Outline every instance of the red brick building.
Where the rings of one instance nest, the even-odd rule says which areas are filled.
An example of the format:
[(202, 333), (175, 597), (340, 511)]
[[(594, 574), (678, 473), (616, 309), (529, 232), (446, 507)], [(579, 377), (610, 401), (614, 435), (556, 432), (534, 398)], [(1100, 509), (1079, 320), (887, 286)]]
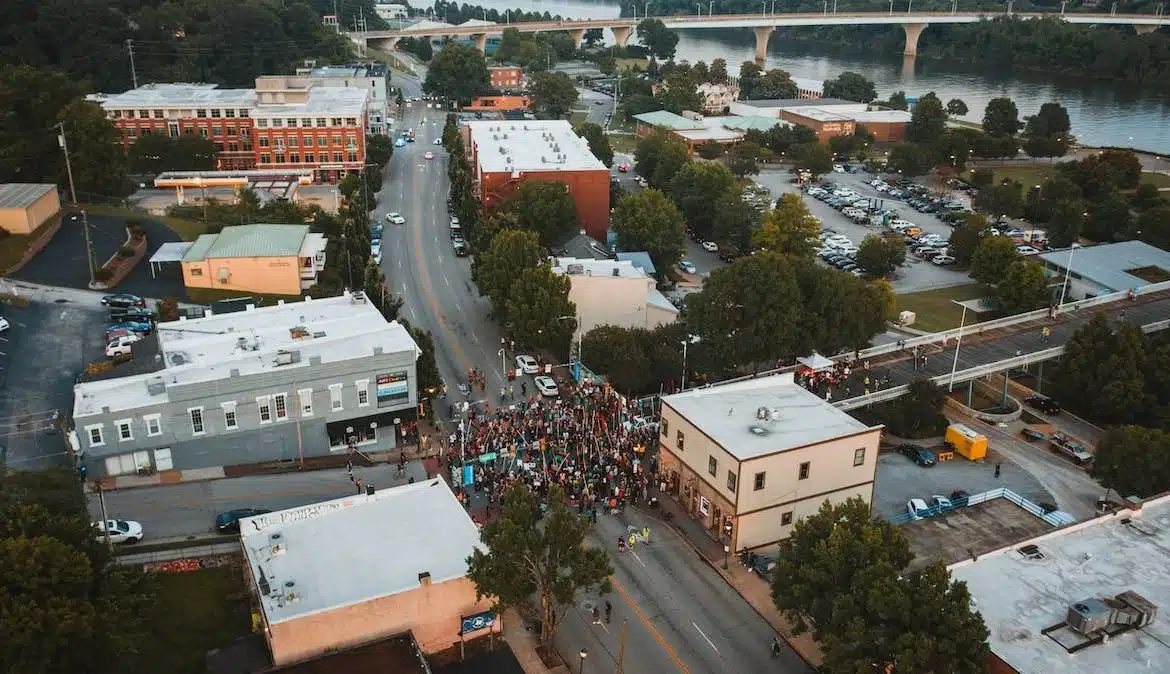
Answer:
[(575, 134), (570, 124), (563, 120), (539, 121), (485, 121), (465, 122), (461, 128), (464, 144), (469, 153), (485, 214), (491, 214), (522, 183), (528, 181), (562, 182), (566, 185), (576, 204), (579, 226), (595, 239), (604, 241), (610, 222), (610, 173), (608, 168), (592, 154), (586, 141)]
[(498, 90), (521, 90), (526, 87), (526, 83), (523, 68), (518, 66), (498, 66), (489, 68), (490, 82), (492, 88)]
[(121, 131), (126, 149), (142, 136), (156, 133), (176, 138), (181, 134), (198, 134), (213, 141), (217, 151), (216, 170), (250, 170), (258, 168), (312, 169), (317, 182), (335, 182), (349, 172), (361, 172), (365, 161), (365, 138), (368, 127), (367, 93), (360, 89), (311, 86), (302, 78), (258, 78), (258, 89), (219, 89), (214, 84), (149, 84), (121, 94), (91, 96)]

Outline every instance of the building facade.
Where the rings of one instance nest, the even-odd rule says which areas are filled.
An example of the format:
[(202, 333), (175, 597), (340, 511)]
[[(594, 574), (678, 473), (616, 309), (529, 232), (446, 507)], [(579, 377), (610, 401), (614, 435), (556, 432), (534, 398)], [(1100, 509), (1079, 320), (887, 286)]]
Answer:
[(611, 325), (629, 328), (651, 329), (677, 320), (678, 310), (656, 287), (656, 280), (629, 261), (561, 257), (552, 259), (554, 272), (567, 275), (570, 279), (569, 300), (575, 304), (577, 311), (578, 330), (581, 335), (600, 325)]
[(703, 112), (713, 115), (719, 115), (724, 114), (732, 102), (738, 100), (740, 93), (739, 87), (734, 84), (722, 84), (704, 83), (697, 86), (697, 92), (703, 102)]
[(1080, 300), (1120, 292), (1139, 292), (1145, 287), (1170, 276), (1170, 253), (1142, 241), (1127, 241), (1046, 251), (1036, 256), (1051, 282), (1060, 286), (1053, 289), (1054, 294), (1062, 294), (1064, 301)]
[(668, 493), (703, 524), (710, 536), (736, 551), (771, 546), (789, 536), (796, 521), (816, 512), (825, 500), (836, 503), (855, 497), (871, 502), (881, 428), (866, 426), (795, 383), (789, 373), (663, 396), (660, 423), (660, 474)]
[(369, 134), (378, 135), (390, 134), (391, 122), (390, 107), (393, 102), (390, 97), (389, 70), (388, 65), (381, 63), (363, 63), (347, 65), (319, 66), (310, 61), (305, 67), (297, 69), (297, 77), (305, 77), (308, 86), (353, 88), (367, 92)]
[[(387, 322), (360, 292), (339, 297), (281, 304), (238, 312), (159, 324), (154, 335), (134, 345), (131, 362), (110, 371), (108, 377), (76, 383), (73, 417), (81, 458), (93, 477), (156, 471), (161, 472), (297, 459), (312, 456), (344, 455), (355, 449), (364, 453), (392, 450), (417, 418), (416, 359), (420, 351), (406, 329), (396, 322)], [(118, 376), (126, 367), (136, 373)]]
[(56, 184), (40, 184), (10, 183), (0, 185), (0, 228), (11, 234), (24, 235), (30, 234), (60, 213), (60, 199)]
[(518, 66), (497, 66), (489, 68), (490, 83), (492, 88), (498, 90), (522, 90), (526, 88), (526, 83), (524, 69)]
[(259, 168), (313, 169), (317, 182), (336, 182), (349, 172), (359, 172), (364, 169), (366, 133), (368, 129), (367, 92), (358, 88), (316, 86), (303, 77), (261, 77), (255, 89), (219, 89), (213, 84), (148, 84), (118, 95), (94, 94), (89, 99), (99, 103), (111, 121), (122, 131), (126, 150), (141, 136), (155, 134), (177, 137), (183, 134), (199, 134), (215, 144), (218, 170), (251, 170)]
[(185, 287), (240, 291), (268, 295), (298, 295), (315, 284), (325, 265), (326, 238), (323, 234), (312, 233), (308, 225), (268, 224), (228, 226), (219, 233), (201, 235), (184, 254), (181, 265)]
[(539, 121), (463, 121), (461, 128), (482, 206), (486, 214), (491, 214), (525, 181), (562, 182), (574, 199), (580, 228), (595, 239), (604, 240), (610, 224), (610, 173), (608, 168), (592, 154), (585, 139), (578, 137), (568, 122), (563, 120)]

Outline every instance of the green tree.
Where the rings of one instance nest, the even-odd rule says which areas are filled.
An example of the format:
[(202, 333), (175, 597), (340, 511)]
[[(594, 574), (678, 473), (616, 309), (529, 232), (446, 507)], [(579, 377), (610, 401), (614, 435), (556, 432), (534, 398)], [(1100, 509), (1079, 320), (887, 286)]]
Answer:
[(454, 42), (448, 42), (429, 64), (423, 90), (428, 94), (441, 96), (464, 105), (469, 104), (473, 98), (490, 90), (490, 79), (484, 57), (475, 47)]
[(546, 260), (535, 266), (522, 269), (509, 288), (507, 303), (508, 331), (523, 343), (533, 347), (547, 349), (558, 354), (566, 354), (577, 325), (576, 318), (568, 318), (576, 315), (576, 307), (568, 298), (571, 282), (569, 275), (553, 272), (550, 261)]
[(472, 277), (481, 295), (488, 297), (492, 304), (492, 317), (501, 322), (507, 318), (508, 296), (514, 279), (518, 278), (523, 270), (536, 267), (547, 259), (546, 249), (541, 245), (538, 235), (534, 232), (511, 229), (501, 230), (491, 241), (490, 245), (473, 259), (471, 269)]
[(611, 76), (617, 72), (617, 62), (615, 58), (608, 54), (601, 54), (597, 60), (597, 66), (599, 71), (604, 75)]
[(756, 91), (762, 79), (763, 73), (763, 69), (758, 65), (751, 61), (744, 61), (741, 65), (738, 79), (740, 90), (740, 98), (744, 100), (750, 100), (764, 98), (761, 96), (757, 96)]
[(502, 517), (487, 522), (480, 532), (485, 549), (476, 548), (467, 559), (469, 578), (476, 584), (477, 598), (493, 597), (496, 612), (526, 604), (534, 594), (539, 602), (541, 621), (540, 641), (546, 652), (552, 651), (555, 632), (564, 613), (582, 592), (608, 592), (612, 568), (604, 549), (585, 545), (590, 524), (569, 510), (560, 486), (552, 486), (549, 490), (547, 511), (542, 518), (538, 497), (524, 484), (517, 482), (504, 495)]
[(954, 98), (947, 102), (946, 106), (946, 110), (949, 115), (956, 116), (961, 116), (966, 115), (969, 111), (969, 109), (965, 102), (958, 98)]
[(578, 222), (576, 203), (567, 186), (560, 182), (527, 181), (521, 183), (513, 194), (503, 201), (500, 211), (511, 213), (522, 228), (538, 233), (541, 241), (545, 246), (555, 246), (571, 238)]
[(886, 168), (890, 171), (898, 172), (907, 176), (916, 176), (926, 174), (932, 167), (932, 158), (928, 150), (922, 144), (909, 142), (898, 142), (890, 150)]
[(909, 104), (906, 95), (904, 91), (898, 91), (891, 94), (891, 96), (884, 102), (880, 106), (892, 109), (905, 111), (909, 109)]
[(1137, 218), (1135, 225), (1141, 240), (1164, 250), (1170, 250), (1170, 203), (1163, 201), (1163, 205), (1156, 206), (1145, 211)]
[(809, 171), (814, 182), (821, 176), (831, 172), (833, 164), (832, 152), (827, 144), (815, 141), (794, 146), (793, 156), (796, 161), (796, 167)]
[(1137, 211), (1142, 212), (1158, 206), (1170, 203), (1162, 199), (1158, 187), (1151, 183), (1141, 183), (1131, 196), (1131, 206)]
[(988, 188), (981, 189), (975, 197), (973, 203), (976, 208), (994, 217), (1002, 216), (1017, 217), (1022, 214), (1024, 209), (1023, 186), (1015, 180), (1006, 179), (999, 184)]
[(752, 234), (762, 218), (760, 210), (743, 199), (742, 191), (730, 190), (720, 197), (715, 203), (712, 221), (711, 239), (731, 245), (740, 251), (750, 250)]
[(1122, 497), (1133, 496), (1148, 497), (1170, 490), (1170, 434), (1162, 430), (1133, 425), (1110, 428), (1098, 443), (1091, 471), (1103, 486), (1115, 490)]
[(593, 28), (591, 29), (587, 29), (583, 37), (583, 43), (585, 47), (592, 48), (596, 46), (600, 43), (604, 42), (604, 31), (600, 28)]
[(980, 189), (984, 189), (992, 185), (994, 178), (994, 171), (990, 168), (977, 168), (971, 171), (970, 182)]
[(964, 268), (969, 265), (975, 252), (984, 238), (989, 235), (990, 230), (986, 217), (981, 214), (972, 213), (957, 227), (953, 230), (948, 243), (948, 254), (955, 258), (956, 264)]
[[(366, 141), (366, 155), (367, 163), (374, 164), (380, 167), (384, 167), (392, 157), (394, 149), (394, 141), (389, 135), (368, 135)], [(444, 128), (444, 135), (446, 132), (446, 128)]]
[(811, 257), (816, 248), (820, 225), (816, 218), (812, 215), (801, 196), (795, 193), (784, 193), (777, 202), (776, 207), (764, 216), (761, 226), (753, 235), (753, 242), (760, 248), (777, 253), (803, 258)]
[(640, 43), (648, 49), (652, 55), (659, 59), (666, 60), (674, 56), (679, 37), (676, 32), (666, 27), (664, 23), (658, 19), (651, 18), (642, 20), (638, 23), (636, 32)]
[(985, 108), (983, 120), (983, 131), (992, 136), (1015, 136), (1022, 126), (1016, 104), (1008, 97), (998, 97), (990, 100)]
[(823, 95), (828, 98), (835, 98), (866, 103), (873, 101), (877, 98), (876, 90), (873, 82), (858, 73), (850, 71), (844, 71), (834, 79), (823, 81)]
[(1108, 242), (1126, 237), (1132, 228), (1130, 205), (1124, 194), (1119, 190), (1113, 189), (1087, 205), (1087, 214), (1082, 234), (1093, 241)]
[(890, 522), (872, 516), (869, 505), (860, 499), (853, 498), (835, 505), (826, 500), (817, 513), (797, 521), (785, 544), (779, 548), (772, 589), (774, 603), (799, 635), (811, 629), (814, 638), (823, 639), (828, 636), (844, 637), (852, 617), (838, 610), (840, 600), (852, 594), (864, 593), (876, 579), (894, 576), (908, 565), (914, 557), (905, 538)]
[(726, 153), (726, 148), (723, 144), (710, 140), (696, 146), (696, 153), (701, 157), (708, 160), (715, 160), (722, 156)]
[(906, 128), (906, 139), (911, 142), (929, 145), (938, 142), (943, 136), (948, 115), (941, 101), (934, 92), (929, 92), (918, 100), (913, 109), (911, 119)]
[(613, 163), (614, 153), (604, 130), (600, 125), (590, 122), (585, 122), (578, 127), (576, 131), (578, 135), (586, 139), (591, 153), (607, 167), (611, 167)]
[(781, 99), (796, 98), (799, 92), (798, 88), (788, 72), (782, 69), (776, 68), (767, 71), (754, 86), (752, 94), (754, 99)]
[(902, 237), (885, 238), (874, 235), (868, 235), (858, 247), (856, 261), (861, 270), (870, 276), (879, 277), (885, 277), (891, 274), (905, 261), (906, 247)]
[(988, 286), (994, 286), (1004, 279), (1009, 267), (1021, 258), (1013, 240), (1005, 236), (991, 236), (982, 240), (971, 257), (970, 268), (970, 274), (973, 279)]
[(678, 138), (671, 135), (665, 142), (656, 158), (654, 172), (647, 178), (650, 184), (660, 189), (667, 189), (678, 172), (690, 162), (689, 150), (684, 142)]
[(397, 320), (403, 301), (400, 297), (396, 297), (385, 285), (385, 276), (371, 257), (367, 262), (364, 272), (362, 288), (370, 302), (375, 306), (387, 321), (393, 321)]
[(657, 270), (664, 274), (666, 270), (678, 263), (684, 251), (684, 226), (683, 217), (676, 205), (662, 192), (656, 189), (647, 189), (626, 197), (617, 204), (613, 217), (613, 230), (617, 237), (617, 246), (624, 251), (646, 251), (650, 256)]
[(736, 177), (742, 179), (750, 175), (758, 174), (760, 170), (756, 159), (763, 153), (763, 149), (754, 142), (745, 140), (732, 147), (726, 158), (726, 165)]
[(130, 171), (137, 173), (157, 174), (169, 170), (209, 170), (215, 167), (215, 147), (211, 140), (194, 134), (185, 134), (177, 138), (173, 138), (160, 134), (149, 134), (138, 138), (130, 148), (127, 154), (127, 164)]
[(1069, 246), (1078, 240), (1085, 225), (1087, 212), (1085, 200), (1062, 201), (1052, 204), (1051, 213), (1047, 228), (1049, 246), (1060, 248)]
[(708, 81), (715, 84), (726, 84), (728, 81), (728, 73), (726, 60), (722, 58), (714, 58), (710, 65), (708, 73)]
[(1055, 388), (1062, 403), (1069, 409), (1099, 424), (1131, 424), (1140, 419), (1144, 411), (1145, 369), (1146, 354), (1144, 338), (1140, 328), (1127, 323), (1119, 326), (1111, 325), (1105, 315), (1097, 313), (1068, 339), (1061, 367), (1055, 381)]
[(718, 163), (706, 161), (689, 161), (676, 173), (669, 186), (667, 193), (685, 219), (690, 228), (708, 238), (712, 232), (715, 213), (711, 206), (735, 187), (735, 178), (727, 167)]
[(541, 72), (532, 77), (529, 92), (535, 107), (554, 119), (558, 119), (567, 114), (578, 98), (578, 92), (571, 78), (563, 73)]
[(994, 299), (999, 309), (1006, 314), (1017, 314), (1043, 308), (1050, 303), (1049, 282), (1040, 264), (1032, 260), (1020, 259), (1008, 266), (1004, 275), (995, 286)]
[(437, 365), (435, 349), (431, 332), (412, 325), (404, 318), (400, 317), (396, 319), (407, 328), (420, 350), (420, 354), (416, 362), (417, 384), (419, 391), (432, 395), (439, 391), (443, 384)]
[(889, 405), (883, 415), (891, 432), (901, 437), (916, 438), (941, 435), (949, 422), (942, 412), (946, 394), (943, 389), (924, 377), (911, 382), (907, 393)]

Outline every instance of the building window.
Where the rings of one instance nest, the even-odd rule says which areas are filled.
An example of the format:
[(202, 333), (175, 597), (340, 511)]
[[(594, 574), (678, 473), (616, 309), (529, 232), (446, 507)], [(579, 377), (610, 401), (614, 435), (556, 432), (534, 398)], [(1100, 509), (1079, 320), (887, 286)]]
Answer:
[(865, 460), (866, 448), (859, 448), (855, 450), (853, 464), (855, 466), (860, 466), (864, 464)]
[(162, 110), (157, 109), (153, 111), (153, 117), (157, 119), (161, 119), (164, 118), (164, 111)]
[(357, 154), (355, 151), (350, 151), (346, 153), (346, 162), (353, 163), (358, 161)]
[(260, 164), (271, 164), (271, 156), (265, 153), (260, 155)]
[(810, 470), (810, 462), (802, 462), (799, 466), (799, 470), (798, 479), (803, 480), (809, 478)]
[(284, 393), (273, 395), (275, 415), (276, 420), (284, 420), (288, 418), (287, 401), (287, 397)]
[(312, 153), (305, 153), (304, 158), (305, 163), (315, 163), (315, 155)]
[(338, 127), (342, 126), (342, 118), (330, 118), (330, 125), (334, 127)]
[(234, 109), (228, 109), (224, 110), (224, 116), (227, 118), (233, 118), (236, 116), (235, 111)]
[(221, 126), (215, 125), (212, 129), (212, 135), (217, 137), (223, 135)]
[(718, 463), (714, 456), (709, 456), (708, 469), (710, 475), (714, 476), (717, 472)]
[(737, 483), (737, 475), (733, 472), (729, 471), (727, 475), (727, 487), (729, 491), (735, 492)]
[(278, 118), (273, 118), (270, 123), (272, 128), (283, 128), (283, 120)]
[(343, 154), (340, 152), (333, 152), (333, 159), (334, 163), (343, 163)]
[(105, 444), (104, 440), (102, 424), (94, 425), (86, 426), (86, 430), (90, 441), (90, 446), (93, 447), (103, 446)]
[(228, 126), (227, 129), (227, 134), (225, 134), (229, 137), (234, 137), (237, 135), (236, 128), (235, 126)]
[(324, 128), (327, 126), (325, 118), (316, 118), (316, 127), (319, 128)]
[(126, 129), (127, 137), (132, 138), (137, 138), (137, 129), (134, 127), (129, 127)]
[(299, 147), (299, 138), (296, 136), (289, 136), (287, 139), (287, 145), (290, 147)]
[(256, 119), (256, 126), (260, 128), (268, 128), (268, 119)]
[(118, 433), (119, 442), (133, 440), (132, 423), (132, 419), (123, 419), (115, 422)]
[(664, 437), (669, 437), (669, 424), (667, 418), (660, 418), (660, 425), (661, 435)]
[(259, 397), (257, 401), (259, 412), (260, 424), (269, 423), (272, 421), (271, 408), (271, 399), (268, 397)]
[(289, 161), (295, 164), (300, 163), (300, 155), (296, 152), (292, 152), (289, 157)]
[(200, 435), (204, 433), (203, 408), (199, 407), (195, 408), (190, 408), (188, 411), (190, 416), (193, 435)]
[(358, 407), (364, 407), (369, 405), (368, 386), (370, 381), (366, 380), (360, 380), (355, 383), (357, 390)]
[(228, 152), (239, 152), (239, 144), (236, 142), (228, 142)]
[(297, 128), (298, 124), (298, 118), (287, 118), (285, 121), (286, 126), (289, 128)]
[(120, 110), (116, 110), (112, 111), (111, 115), (113, 119), (120, 119), (122, 116), (122, 111)]
[(332, 141), (333, 145), (337, 146), (341, 145), (342, 140), (342, 136), (339, 134), (332, 134)]
[(342, 384), (334, 384), (329, 386), (331, 406), (331, 411), (339, 411), (343, 409), (342, 388)]
[(206, 128), (199, 128), (199, 132), (201, 137), (206, 138), (208, 137), (208, 133)]
[(241, 127), (239, 132), (240, 138), (246, 138), (250, 137), (250, 129), (246, 127)]
[(313, 118), (302, 118), (300, 121), (300, 126), (303, 128), (313, 128)]
[(233, 400), (233, 402), (220, 403), (223, 410), (225, 423), (225, 428), (229, 430), (233, 430), (238, 428), (238, 421), (236, 404)]
[(210, 116), (213, 118), (220, 118), (221, 116), (221, 110), (219, 109), (211, 109), (210, 112)]
[(146, 427), (148, 437), (152, 437), (161, 435), (161, 415), (157, 414), (154, 414), (143, 417)]
[(357, 148), (357, 141), (356, 137), (352, 135), (348, 135), (346, 138), (346, 147), (351, 148)]
[(793, 511), (787, 511), (782, 514), (781, 520), (782, 526), (787, 526), (792, 524), (793, 516)]
[(328, 145), (327, 141), (327, 137), (324, 135), (318, 135), (317, 138), (317, 145), (320, 147), (325, 147)]
[(306, 417), (313, 415), (312, 389), (302, 389), (298, 391), (298, 396), (301, 408), (301, 416)]
[(676, 448), (680, 450), (684, 450), (685, 440), (684, 434), (680, 429), (676, 433)]
[(754, 474), (754, 483), (753, 488), (756, 492), (764, 489), (766, 484), (766, 472), (760, 472)]
[(247, 118), (251, 115), (248, 109), (240, 109), (239, 112), (239, 117), (242, 118)]
[(274, 163), (281, 164), (286, 163), (285, 154), (279, 152), (274, 155)]
[(346, 125), (349, 126), (357, 126), (357, 118), (355, 117), (347, 117), (346, 120)]
[(270, 140), (268, 136), (263, 136), (258, 139), (259, 147), (266, 148), (270, 146)]
[(207, 110), (205, 109), (197, 109), (196, 113), (198, 118), (206, 118), (207, 116)]

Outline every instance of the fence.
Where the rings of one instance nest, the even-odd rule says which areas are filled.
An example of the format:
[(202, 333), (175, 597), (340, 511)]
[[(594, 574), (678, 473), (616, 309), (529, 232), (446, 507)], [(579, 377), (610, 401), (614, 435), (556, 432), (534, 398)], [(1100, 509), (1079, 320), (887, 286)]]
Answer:
[(1076, 521), (1069, 515), (1061, 511), (1047, 511), (1036, 504), (1026, 499), (1009, 489), (1003, 487), (968, 496), (949, 506), (933, 506), (914, 515), (908, 512), (890, 518), (891, 524), (900, 525), (915, 521), (926, 519), (962, 508), (979, 504), (999, 498), (1004, 498), (1055, 527), (1066, 526)]
[(242, 550), (240, 542), (238, 540), (228, 543), (222, 543), (184, 547), (158, 551), (120, 555), (113, 558), (114, 563), (120, 566), (133, 566), (170, 561), (181, 559), (196, 558), (232, 554), (240, 554)]

